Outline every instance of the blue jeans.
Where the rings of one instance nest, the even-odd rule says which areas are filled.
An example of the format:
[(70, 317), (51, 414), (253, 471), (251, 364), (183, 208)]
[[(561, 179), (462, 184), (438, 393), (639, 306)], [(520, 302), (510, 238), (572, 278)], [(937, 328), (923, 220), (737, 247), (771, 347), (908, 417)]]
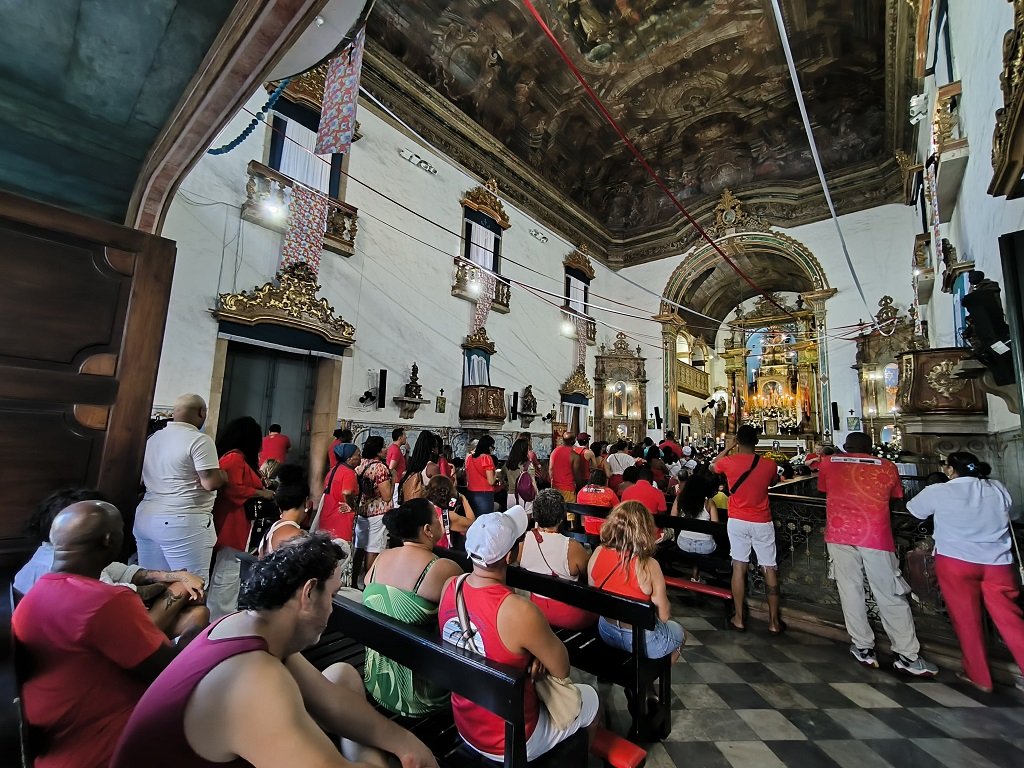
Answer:
[(468, 491), (464, 494), (473, 511), (476, 516), (490, 513), (494, 511), (494, 491)]
[[(647, 658), (654, 659), (665, 657), (677, 651), (685, 640), (685, 634), (682, 626), (676, 622), (671, 620), (667, 622), (658, 621), (654, 630), (645, 630), (645, 639)], [(602, 617), (598, 624), (599, 633), (603, 641), (610, 646), (622, 650), (631, 652), (633, 648), (633, 628), (622, 628)]]

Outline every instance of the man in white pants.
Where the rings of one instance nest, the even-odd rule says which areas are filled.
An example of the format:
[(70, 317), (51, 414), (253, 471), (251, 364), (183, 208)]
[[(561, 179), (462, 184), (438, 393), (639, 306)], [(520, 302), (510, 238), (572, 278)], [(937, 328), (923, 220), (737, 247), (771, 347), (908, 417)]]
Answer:
[(871, 438), (863, 432), (850, 432), (846, 439), (843, 454), (823, 457), (819, 465), (818, 489), (827, 494), (825, 539), (833, 566), (846, 626), (852, 640), (850, 652), (861, 664), (875, 668), (879, 666), (874, 649), (875, 637), (867, 616), (864, 585), (865, 575), (878, 608), (882, 623), (895, 655), (894, 668), (912, 675), (927, 677), (936, 675), (939, 669), (922, 658), (911, 611), (906, 595), (910, 590), (899, 569), (891, 527), (889, 503), (891, 498), (903, 498), (902, 486), (896, 466), (892, 462), (871, 455)]
[(207, 417), (206, 402), (197, 394), (185, 394), (175, 400), (172, 421), (147, 440), (142, 479), (147, 491), (137, 510), (133, 531), (137, 541), (139, 566), (153, 570), (185, 570), (199, 577), (208, 586), (212, 553), (217, 538), (211, 513), (217, 490), (227, 482), (226, 473), (220, 469), (216, 446), (212, 438), (199, 431)]

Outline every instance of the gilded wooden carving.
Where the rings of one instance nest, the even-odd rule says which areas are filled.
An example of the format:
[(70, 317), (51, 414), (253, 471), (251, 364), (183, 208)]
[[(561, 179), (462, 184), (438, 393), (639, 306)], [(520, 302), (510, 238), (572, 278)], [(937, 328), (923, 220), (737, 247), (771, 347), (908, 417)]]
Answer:
[(1000, 75), (1000, 82), (1003, 98), (1003, 106), (996, 110), (992, 146), (993, 178), (988, 189), (989, 195), (1016, 198), (1022, 194), (1020, 180), (1024, 166), (1024, 14), (1024, 0), (1007, 0), (1014, 5), (1014, 26), (1005, 33), (1003, 40), (1003, 69)]
[(220, 294), (215, 315), (218, 319), (250, 325), (267, 323), (291, 327), (316, 333), (331, 342), (348, 347), (355, 342), (355, 327), (337, 315), (327, 299), (316, 296), (321, 287), (317, 282), (317, 277), (310, 267), (301, 262), (282, 267), (275, 277), (277, 284), (269, 282), (251, 291)]

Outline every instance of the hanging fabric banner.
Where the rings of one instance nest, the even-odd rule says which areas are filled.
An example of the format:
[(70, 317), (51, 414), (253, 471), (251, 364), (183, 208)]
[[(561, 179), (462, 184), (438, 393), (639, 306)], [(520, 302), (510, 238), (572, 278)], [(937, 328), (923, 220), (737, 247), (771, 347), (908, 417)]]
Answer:
[(588, 318), (578, 314), (574, 316), (574, 322), (576, 335), (575, 356), (575, 364), (577, 368), (585, 365), (586, 359), (587, 334)]
[(357, 33), (351, 46), (331, 61), (325, 81), (321, 116), (316, 147), (316, 154), (348, 153), (355, 129), (357, 101), (365, 37), (365, 27)]
[(476, 299), (471, 326), (471, 332), (475, 331), (484, 326), (492, 306), (496, 291), (496, 279), (493, 274), (480, 270), (475, 279), (480, 281), (481, 287), (480, 296)]
[(281, 265), (285, 266), (300, 262), (307, 264), (314, 273), (318, 272), (324, 244), (324, 236), (329, 211), (327, 197), (323, 194), (304, 186), (296, 184), (291, 189), (291, 199), (286, 230), (283, 243)]

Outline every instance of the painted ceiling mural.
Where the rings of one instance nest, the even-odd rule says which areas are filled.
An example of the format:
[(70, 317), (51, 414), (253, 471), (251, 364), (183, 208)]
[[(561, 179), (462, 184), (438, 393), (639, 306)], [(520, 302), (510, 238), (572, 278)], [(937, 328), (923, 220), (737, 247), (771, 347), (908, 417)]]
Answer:
[[(727, 188), (750, 191), (769, 188), (821, 195), (768, 0), (537, 0), (536, 4), (567, 51), (614, 116), (685, 206), (710, 204)], [(415, 3), (379, 0), (370, 20), (369, 38), (573, 203), (612, 239), (621, 242), (670, 229), (681, 215), (640, 166), (590, 101), (519, 0), (423, 0)], [(841, 187), (844, 176), (870, 177), (858, 190), (866, 199), (883, 193), (878, 166), (892, 157), (894, 139), (886, 125), (886, 0), (788, 0), (784, 5), (792, 45), (826, 174)]]

